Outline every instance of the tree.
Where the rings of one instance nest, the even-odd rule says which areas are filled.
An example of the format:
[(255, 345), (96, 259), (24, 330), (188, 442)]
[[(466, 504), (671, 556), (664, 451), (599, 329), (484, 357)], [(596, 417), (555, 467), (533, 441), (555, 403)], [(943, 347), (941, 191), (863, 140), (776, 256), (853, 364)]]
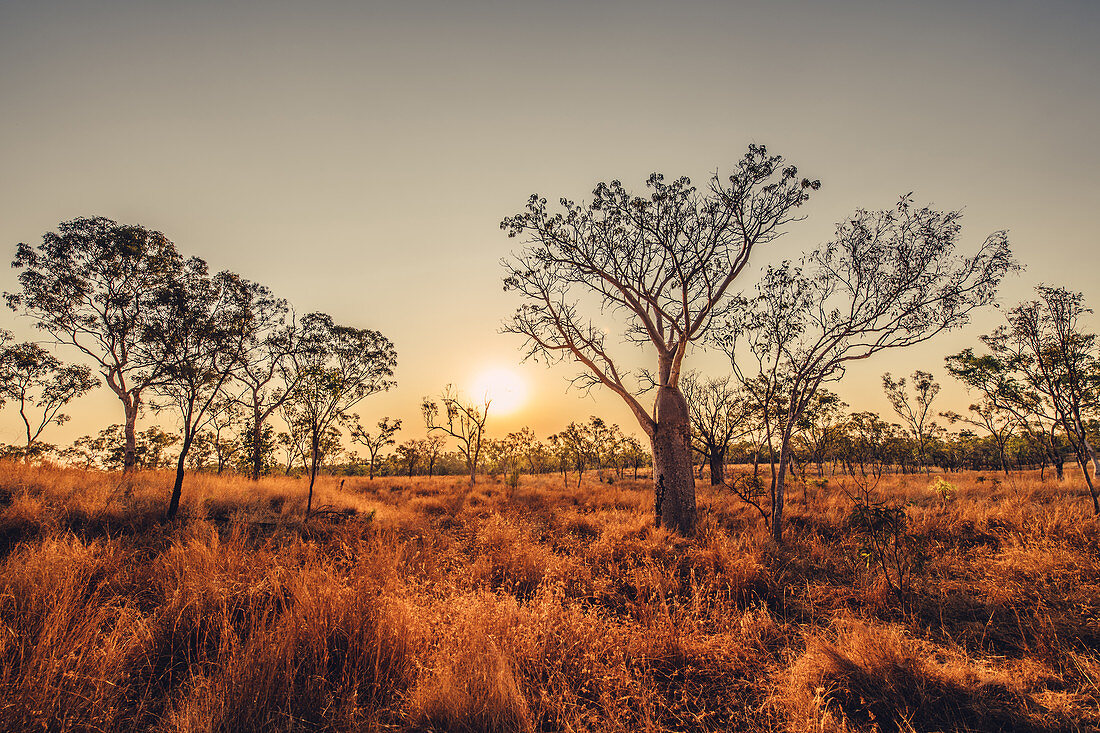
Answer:
[(263, 429), (270, 416), (284, 404), (295, 387), (302, 372), (293, 366), (301, 346), (301, 333), (285, 300), (274, 297), (268, 288), (255, 283), (247, 283), (245, 293), (248, 312), (247, 322), (250, 326), (243, 345), (240, 365), (233, 376), (244, 388), (244, 392), (238, 399), (251, 413), (250, 436), (245, 440), (251, 451), (251, 478), (258, 481), (262, 468)]
[[(849, 362), (865, 359), (882, 350), (907, 347), (968, 323), (970, 311), (992, 302), (1003, 275), (1019, 268), (1012, 258), (1004, 231), (991, 234), (972, 257), (956, 255), (961, 213), (912, 207), (909, 196), (903, 196), (894, 210), (873, 212), (860, 210), (837, 227), (835, 239), (805, 256), (797, 266), (788, 261), (766, 270), (757, 288), (757, 294), (730, 318), (718, 335), (741, 382), (762, 378), (783, 405), (776, 417), (780, 466), (772, 481), (771, 529), (776, 542), (782, 542), (785, 476), (791, 457), (791, 440), (801, 417), (817, 390), (825, 383), (839, 379)], [(753, 374), (746, 373), (743, 363), (754, 363)]]
[(384, 447), (395, 443), (393, 436), (400, 430), (402, 422), (400, 418), (391, 422), (388, 417), (383, 417), (377, 424), (378, 432), (373, 435), (364, 430), (360, 424), (358, 415), (353, 415), (353, 421), (350, 431), (351, 440), (367, 447), (369, 455), (369, 479), (373, 480), (378, 457)]
[[(1080, 321), (1082, 316), (1090, 312), (1084, 305), (1083, 295), (1062, 288), (1039, 285), (1037, 299), (1021, 303), (1008, 313), (1008, 325), (982, 338), (991, 351), (988, 371), (968, 371), (974, 359), (956, 359), (961, 374), (975, 380), (996, 379), (994, 391), (1001, 403), (1014, 406), (1016, 410), (1040, 415), (1058, 425), (1064, 432), (1082, 472), (1091, 496), (1095, 513), (1100, 514), (1100, 505), (1095, 478), (1100, 465), (1088, 428), (1088, 421), (1100, 408), (1100, 357), (1097, 353), (1097, 335), (1083, 332)], [(1091, 460), (1094, 471), (1091, 477), (1087, 466)]]
[[(685, 176), (668, 183), (660, 173), (649, 176), (646, 196), (634, 196), (619, 181), (598, 184), (588, 205), (561, 199), (563, 212), (550, 212), (546, 199), (532, 194), (525, 212), (505, 219), (500, 226), (512, 237), (528, 235), (528, 245), (503, 266), (508, 270), (504, 289), (516, 291), (525, 301), (504, 329), (526, 337), (527, 357), (578, 361), (585, 369), (575, 382), (585, 388), (600, 384), (623, 398), (652, 444), (657, 521), (687, 536), (695, 531), (696, 509), (688, 410), (680, 385), (681, 368), (689, 345), (704, 338), (715, 320), (726, 315), (734, 304), (727, 291), (746, 266), (754, 248), (778, 237), (819, 183), (803, 178), (779, 156), (769, 156), (763, 146), (751, 145), (726, 182), (715, 173), (706, 192), (700, 194)], [(622, 370), (607, 346), (603, 324), (582, 314), (579, 297), (594, 298), (596, 309), (625, 315), (625, 340), (648, 345), (655, 353), (657, 370), (633, 375)], [(648, 387), (657, 389), (652, 411), (644, 407), (638, 398)]]
[(396, 352), (392, 343), (378, 332), (337, 325), (329, 315), (312, 313), (302, 318), (302, 344), (294, 378), (297, 383), (291, 398), (300, 423), (304, 427), (310, 446), (309, 484), (306, 517), (311, 513), (314, 484), (322, 456), (321, 443), (327, 432), (346, 419), (350, 409), (370, 395), (387, 390), (395, 384), (392, 378), (396, 362)]
[(442, 454), (446, 442), (444, 436), (437, 433), (429, 435), (424, 439), (420, 443), (423, 458), (427, 463), (427, 476), (431, 478), (437, 462)]
[(940, 385), (935, 382), (932, 373), (916, 370), (912, 373), (913, 397), (911, 401), (906, 389), (907, 383), (906, 377), (902, 377), (895, 381), (889, 373), (884, 374), (882, 381), (885, 394), (895, 412), (905, 423), (915, 440), (918, 463), (921, 469), (925, 469), (927, 457), (926, 452), (929, 433), (935, 429), (935, 424), (928, 421), (931, 405), (940, 390)]
[[(491, 400), (487, 398), (480, 405), (463, 401), (452, 385), (448, 385), (441, 394), (438, 402), (427, 398), (422, 401), (422, 412), (428, 433), (438, 432), (449, 436), (457, 440), (459, 449), (465, 459), (471, 486), (475, 484), (476, 474), (485, 440), (484, 432)], [(442, 417), (440, 408), (442, 404)]]
[(708, 379), (690, 371), (682, 377), (682, 390), (687, 402), (692, 431), (693, 446), (709, 466), (710, 482), (713, 486), (724, 482), (726, 458), (730, 443), (743, 436), (749, 403), (731, 382), (731, 377)]
[(809, 402), (798, 425), (798, 436), (807, 447), (807, 460), (816, 463), (818, 476), (824, 476), (823, 463), (829, 459), (837, 441), (841, 422), (848, 405), (841, 400), (837, 394), (825, 388), (820, 388)]
[(415, 468), (421, 457), (422, 441), (415, 439), (410, 439), (397, 446), (397, 454), (398, 458), (404, 466), (404, 470), (409, 478), (413, 477)]
[(92, 376), (91, 369), (84, 365), (64, 364), (37, 344), (28, 342), (15, 345), (5, 345), (12, 338), (8, 332), (0, 332), (0, 406), (8, 399), (18, 404), (20, 416), (25, 427), (26, 451), (28, 457), (45, 428), (50, 424), (63, 425), (70, 417), (60, 411), (72, 400), (85, 394), (98, 385), (98, 380)]
[(103, 217), (81, 218), (59, 224), (57, 232), (47, 232), (37, 247), (20, 242), (12, 266), (23, 271), (19, 275), (21, 293), (4, 293), (8, 306), (35, 319), (37, 327), (49, 333), (57, 343), (73, 346), (95, 361), (106, 383), (123, 405), (125, 445), (124, 471), (132, 470), (136, 461), (136, 421), (142, 409), (144, 391), (160, 378), (160, 363), (143, 360), (137, 345), (143, 332), (147, 307), (153, 294), (161, 288), (168, 276), (178, 268), (182, 259), (171, 242), (163, 234), (134, 225), (124, 225)]
[(178, 511), (184, 478), (187, 455), (198, 432), (210, 422), (215, 412), (214, 408), (234, 370), (239, 365), (245, 340), (250, 328), (247, 304), (247, 285), (238, 275), (225, 271), (210, 277), (206, 262), (193, 256), (179, 268), (163, 287), (157, 290), (145, 313), (141, 339), (137, 346), (143, 362), (160, 364), (161, 377), (151, 386), (163, 401), (155, 406), (159, 409), (171, 409), (176, 413), (181, 431), (181, 440), (175, 479), (166, 518), (174, 519)]
[(1009, 473), (1006, 454), (1006, 446), (1018, 422), (1010, 411), (1000, 408), (993, 400), (983, 398), (980, 402), (969, 405), (969, 411), (975, 416), (969, 417), (950, 410), (940, 414), (952, 424), (961, 422), (985, 429), (996, 444), (1000, 466), (1005, 475)]

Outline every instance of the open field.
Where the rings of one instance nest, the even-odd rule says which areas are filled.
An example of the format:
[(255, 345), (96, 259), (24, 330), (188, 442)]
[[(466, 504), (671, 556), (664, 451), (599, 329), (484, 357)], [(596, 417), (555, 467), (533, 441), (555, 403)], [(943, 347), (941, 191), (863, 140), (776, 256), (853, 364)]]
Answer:
[(927, 476), (887, 476), (877, 489), (884, 498), (909, 502), (906, 539), (888, 559), (885, 568), (912, 576), (905, 593), (894, 593), (864, 536), (847, 524), (852, 505), (838, 477), (792, 490), (788, 544), (777, 550), (754, 514), (735, 498), (701, 485), (698, 537), (685, 541), (652, 526), (652, 495), (644, 481), (586, 482), (564, 490), (560, 476), (524, 477), (517, 491), (487, 478), (471, 489), (461, 478), (320, 479), (316, 504), (333, 509), (301, 525), (305, 488), (299, 480), (190, 477), (179, 522), (159, 523), (172, 476), (148, 472), (134, 477), (9, 463), (0, 466), (0, 730), (205, 731), (290, 730), (618, 731), (1096, 730), (1100, 723), (1100, 532), (1083, 490), (1034, 477), (957, 474), (958, 495), (945, 500), (927, 489)]

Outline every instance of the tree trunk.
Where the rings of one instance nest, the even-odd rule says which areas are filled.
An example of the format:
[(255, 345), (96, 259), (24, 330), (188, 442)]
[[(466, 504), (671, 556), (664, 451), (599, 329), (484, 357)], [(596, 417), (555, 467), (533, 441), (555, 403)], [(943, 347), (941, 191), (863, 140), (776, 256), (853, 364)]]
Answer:
[(780, 447), (779, 470), (772, 497), (772, 505), (771, 526), (773, 538), (777, 544), (781, 544), (784, 522), (785, 490), (785, 484), (786, 468), (790, 459), (789, 436), (783, 436)]
[(312, 501), (315, 481), (319, 464), (319, 436), (315, 434), (313, 437), (312, 444), (310, 472), (310, 479), (307, 502), (306, 519), (308, 519), (310, 515), (312, 507)]
[(724, 470), (725, 462), (723, 452), (716, 450), (712, 450), (709, 457), (710, 477), (710, 481), (711, 485), (720, 485), (724, 479)]
[(136, 466), (136, 422), (140, 403), (136, 396), (123, 401), (125, 418), (124, 427), (124, 438), (125, 440), (123, 473), (130, 473)]
[(696, 501), (690, 441), (690, 432), (687, 405), (682, 393), (676, 388), (660, 386), (656, 400), (656, 422), (651, 439), (653, 455), (653, 474), (656, 498), (655, 507), (657, 524), (665, 526), (689, 537), (694, 533), (696, 520)]
[(252, 481), (258, 481), (261, 472), (262, 464), (262, 452), (261, 448), (262, 432), (262, 420), (260, 411), (258, 407), (254, 405), (253, 423), (252, 470)]
[(176, 474), (169, 505), (166, 515), (166, 519), (170, 521), (175, 519), (179, 508), (185, 471), (185, 462), (191, 443), (191, 437), (185, 436), (177, 463)]

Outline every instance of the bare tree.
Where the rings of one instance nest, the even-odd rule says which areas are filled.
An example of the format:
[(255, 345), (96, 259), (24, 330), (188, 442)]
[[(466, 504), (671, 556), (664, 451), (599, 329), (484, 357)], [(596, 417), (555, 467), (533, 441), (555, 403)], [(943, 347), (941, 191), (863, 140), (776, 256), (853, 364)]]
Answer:
[(393, 436), (401, 429), (402, 419), (397, 419), (391, 422), (388, 417), (384, 417), (377, 423), (378, 431), (373, 434), (369, 433), (362, 428), (358, 415), (352, 415), (353, 419), (350, 429), (350, 436), (352, 441), (364, 445), (367, 449), (370, 457), (369, 462), (369, 479), (373, 480), (379, 454), (384, 447), (395, 443)]
[[(698, 192), (685, 177), (668, 182), (656, 172), (647, 179), (647, 196), (635, 196), (618, 181), (597, 184), (587, 205), (561, 199), (562, 212), (550, 212), (546, 199), (532, 194), (525, 212), (505, 219), (500, 226), (511, 236), (528, 236), (528, 246), (502, 265), (508, 270), (504, 288), (518, 292), (525, 301), (504, 329), (526, 337), (527, 356), (580, 362), (585, 370), (574, 382), (585, 389), (600, 384), (623, 398), (652, 444), (657, 521), (685, 535), (694, 532), (696, 509), (688, 410), (680, 385), (681, 368), (690, 344), (704, 338), (715, 319), (726, 315), (733, 304), (728, 292), (755, 247), (778, 237), (819, 183), (803, 178), (779, 156), (769, 156), (763, 146), (752, 145), (726, 181), (715, 172), (705, 193)], [(625, 317), (625, 340), (650, 346), (656, 357), (656, 371), (630, 375), (610, 352), (603, 324), (582, 313), (580, 297), (594, 298), (593, 311), (618, 313)], [(657, 389), (652, 411), (642, 405), (639, 396), (649, 388)]]
[(927, 459), (926, 450), (930, 432), (935, 429), (935, 423), (928, 420), (932, 403), (940, 390), (940, 386), (934, 379), (932, 373), (916, 370), (912, 374), (913, 397), (911, 401), (908, 393), (906, 376), (895, 381), (889, 373), (884, 374), (882, 381), (885, 394), (895, 412), (903, 421), (915, 440), (918, 463), (921, 469), (925, 469)]
[(142, 408), (144, 391), (160, 377), (160, 363), (143, 360), (136, 346), (142, 335), (148, 301), (182, 261), (174, 246), (162, 233), (100, 217), (76, 219), (59, 224), (57, 232), (47, 232), (37, 247), (20, 242), (12, 266), (23, 271), (19, 275), (21, 294), (4, 293), (8, 306), (35, 319), (37, 327), (49, 333), (57, 343), (71, 345), (95, 361), (106, 383), (123, 405), (125, 441), (123, 471), (129, 471), (136, 465), (136, 422)]
[[(803, 412), (822, 384), (840, 379), (848, 362), (865, 359), (882, 350), (907, 347), (966, 324), (971, 311), (992, 301), (1003, 275), (1018, 268), (1012, 258), (1004, 231), (991, 234), (972, 257), (956, 255), (960, 213), (913, 207), (905, 195), (894, 210), (875, 212), (860, 210), (837, 227), (836, 238), (803, 258), (800, 266), (787, 262), (767, 269), (753, 299), (731, 317), (721, 334), (736, 373), (743, 382), (763, 378), (781, 398), (783, 408), (778, 417), (779, 468), (772, 481), (771, 529), (776, 542), (782, 542), (785, 476), (791, 456), (791, 439)], [(751, 374), (742, 367), (746, 362), (755, 364)], [(737, 347), (743, 341), (748, 353)]]
[(491, 401), (488, 397), (480, 404), (464, 402), (452, 386), (448, 385), (441, 394), (438, 402), (427, 398), (422, 401), (422, 413), (429, 433), (438, 432), (456, 439), (459, 450), (465, 458), (471, 486), (475, 484), (477, 471), (485, 438), (484, 432)]
[(39, 345), (30, 342), (6, 346), (11, 337), (9, 333), (0, 331), (0, 406), (8, 399), (18, 404), (20, 417), (25, 427), (26, 455), (30, 457), (41, 434), (49, 424), (63, 425), (70, 417), (60, 411), (71, 401), (87, 393), (99, 384), (86, 365), (64, 364)]
[(719, 378), (706, 378), (690, 371), (682, 377), (681, 386), (687, 402), (692, 431), (693, 446), (709, 466), (710, 480), (711, 485), (720, 485), (724, 482), (726, 458), (730, 443), (746, 434), (747, 413), (751, 403), (740, 394), (730, 376)]

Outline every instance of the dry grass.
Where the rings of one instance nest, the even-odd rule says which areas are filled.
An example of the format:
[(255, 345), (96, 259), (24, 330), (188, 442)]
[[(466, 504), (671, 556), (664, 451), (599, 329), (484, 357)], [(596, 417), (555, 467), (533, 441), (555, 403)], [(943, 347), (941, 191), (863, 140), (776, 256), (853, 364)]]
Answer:
[(700, 486), (701, 514), (697, 538), (684, 541), (652, 526), (650, 489), (642, 481), (562, 487), (560, 477), (525, 478), (517, 490), (487, 479), (471, 489), (462, 478), (320, 480), (316, 504), (335, 510), (303, 524), (304, 486), (297, 480), (191, 477), (180, 522), (160, 523), (171, 477), (166, 474), (119, 475), (0, 463), (0, 731), (107, 731), (395, 730), (402, 731), (873, 731), (1096, 730), (1100, 725), (1100, 526), (1075, 483), (1038, 482), (1037, 477), (954, 476), (959, 495), (947, 502), (927, 490), (927, 476), (888, 476), (878, 487), (882, 497), (908, 502), (913, 589), (900, 599), (860, 554), (860, 539), (846, 523), (851, 506), (838, 477), (793, 491), (789, 543), (776, 549), (752, 513), (731, 496)]

